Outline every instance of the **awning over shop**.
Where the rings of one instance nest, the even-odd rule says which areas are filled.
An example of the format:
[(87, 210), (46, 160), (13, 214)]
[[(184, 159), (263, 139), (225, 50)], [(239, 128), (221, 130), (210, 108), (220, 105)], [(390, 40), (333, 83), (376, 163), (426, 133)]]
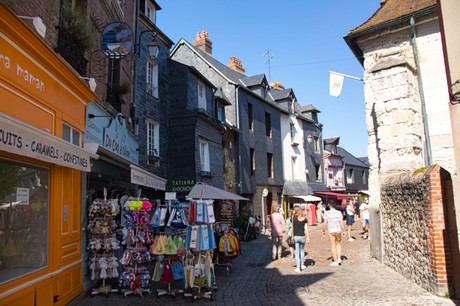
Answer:
[(166, 189), (166, 182), (167, 180), (157, 176), (143, 169), (131, 164), (130, 166), (131, 170), (131, 183), (140, 185), (156, 189), (165, 191)]
[(322, 195), (330, 197), (334, 197), (338, 199), (338, 200), (345, 199), (353, 199), (353, 197), (354, 196), (345, 194), (333, 192), (315, 192), (316, 195)]
[(310, 187), (308, 182), (304, 181), (285, 181), (283, 188), (283, 194), (287, 196), (304, 196), (313, 194), (312, 188)]
[(6, 151), (12, 153), (33, 158), (54, 164), (87, 172), (91, 172), (90, 162), (90, 158), (99, 158), (99, 156), (91, 153), (60, 138), (19, 121), (4, 114), (0, 114), (0, 150)]

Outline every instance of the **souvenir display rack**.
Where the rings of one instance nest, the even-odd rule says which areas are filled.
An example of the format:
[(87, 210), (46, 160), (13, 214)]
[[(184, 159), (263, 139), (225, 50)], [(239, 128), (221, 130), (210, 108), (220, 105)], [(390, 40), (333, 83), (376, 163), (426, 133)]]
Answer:
[(118, 258), (114, 255), (119, 246), (119, 242), (116, 238), (115, 233), (119, 226), (117, 219), (120, 211), (119, 203), (117, 199), (106, 199), (106, 190), (104, 190), (104, 199), (96, 199), (91, 203), (88, 214), (89, 220), (88, 229), (90, 234), (87, 248), (92, 253), (90, 259), (91, 280), (99, 279), (103, 281), (98, 288), (93, 288), (91, 294), (93, 296), (97, 294), (105, 294), (107, 297), (110, 292), (118, 292), (118, 289), (113, 289), (111, 285), (106, 283), (106, 279), (111, 278), (118, 278)]
[(157, 296), (169, 295), (176, 297), (178, 293), (182, 293), (184, 290), (172, 288), (172, 284), (176, 281), (183, 280), (183, 257), (185, 254), (184, 233), (183, 229), (187, 227), (187, 219), (184, 211), (181, 205), (175, 200), (166, 200), (167, 205), (161, 205), (156, 208), (154, 215), (152, 219), (151, 226), (157, 230), (156, 238), (149, 251), (153, 255), (155, 255), (157, 260), (152, 275), (152, 281), (167, 284), (167, 289), (157, 288)]
[(210, 299), (214, 298), (212, 289), (216, 289), (215, 284), (215, 273), (211, 253), (216, 247), (216, 242), (214, 232), (215, 214), (214, 216), (213, 200), (195, 200), (190, 202), (189, 217), (190, 224), (187, 229), (186, 245), (187, 251), (184, 270), (185, 279), (184, 284), (185, 286), (184, 297), (191, 297), (195, 300), (204, 297)]
[(151, 221), (151, 215), (152, 205), (148, 199), (144, 198), (136, 198), (130, 197), (124, 200), (122, 204), (124, 212), (123, 216), (124, 224), (122, 233), (123, 239), (122, 244), (124, 248), (123, 254), (120, 263), (123, 267), (123, 271), (120, 276), (119, 280), (119, 284), (121, 291), (125, 297), (132, 294), (140, 295), (142, 297), (144, 292), (150, 294), (150, 273), (148, 269), (148, 265), (151, 261), (151, 256), (148, 250), (154, 241), (154, 237), (149, 228), (149, 224)]
[(232, 271), (233, 266), (232, 265), (231, 260), (240, 254), (240, 248), (237, 234), (232, 228), (231, 223), (223, 222), (217, 222), (216, 225), (215, 235), (218, 242), (218, 251), (214, 252), (214, 257), (215, 265), (219, 267), (226, 267), (226, 276), (233, 272)]

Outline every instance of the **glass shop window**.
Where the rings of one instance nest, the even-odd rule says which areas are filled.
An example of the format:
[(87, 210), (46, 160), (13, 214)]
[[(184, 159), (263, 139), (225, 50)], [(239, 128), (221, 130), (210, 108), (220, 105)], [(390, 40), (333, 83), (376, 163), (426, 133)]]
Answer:
[(37, 166), (0, 158), (0, 276), (0, 284), (25, 276), (48, 266), (48, 254), (49, 244), (48, 240), (49, 208), (49, 169)]

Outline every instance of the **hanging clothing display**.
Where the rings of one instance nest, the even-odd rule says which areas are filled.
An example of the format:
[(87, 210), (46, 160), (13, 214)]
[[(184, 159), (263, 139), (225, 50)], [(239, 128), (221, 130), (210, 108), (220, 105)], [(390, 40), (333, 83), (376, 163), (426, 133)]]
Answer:
[(91, 274), (91, 280), (100, 279), (102, 282), (98, 288), (93, 288), (91, 294), (93, 295), (101, 293), (106, 295), (111, 292), (117, 292), (117, 290), (106, 284), (106, 279), (113, 278), (118, 278), (118, 268), (119, 264), (118, 259), (114, 254), (119, 247), (119, 241), (116, 237), (115, 231), (119, 228), (119, 223), (116, 217), (120, 214), (120, 207), (117, 199), (95, 199), (91, 204), (88, 212), (89, 222), (87, 228), (90, 234), (87, 249), (91, 252), (91, 256), (89, 262)]

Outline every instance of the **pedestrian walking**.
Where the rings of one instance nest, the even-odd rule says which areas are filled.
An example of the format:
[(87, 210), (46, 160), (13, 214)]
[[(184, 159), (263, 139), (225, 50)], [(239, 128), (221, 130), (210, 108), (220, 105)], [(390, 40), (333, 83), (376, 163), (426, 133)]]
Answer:
[(290, 209), (292, 210), (289, 210), (289, 215), (287, 219), (286, 220), (287, 234), (289, 238), (288, 239), (286, 242), (290, 252), (291, 258), (295, 258), (293, 238), (292, 237), (292, 219), (295, 214), (295, 210), (294, 209)]
[(305, 215), (300, 208), (300, 204), (294, 204), (295, 213), (292, 218), (292, 235), (294, 243), (295, 253), (296, 267), (295, 272), (299, 273), (306, 268), (304, 263), (305, 251), (305, 243), (310, 241), (309, 240), (308, 225), (308, 221)]
[(360, 212), (362, 223), (363, 234), (362, 238), (365, 239), (371, 239), (369, 238), (370, 234), (370, 214), (368, 202), (368, 198), (365, 198), (363, 203), (360, 206)]
[(287, 231), (284, 216), (280, 214), (280, 205), (276, 203), (272, 205), (272, 211), (270, 215), (271, 236), (272, 242), (272, 259), (274, 260), (282, 258), (282, 254), (283, 246), (282, 248), (283, 238), (284, 235)]
[(354, 219), (355, 211), (354, 206), (352, 200), (348, 200), (348, 203), (346, 209), (346, 223), (347, 227), (348, 241), (352, 242), (355, 240), (351, 235), (351, 230), (354, 223)]
[(341, 256), (341, 244), (342, 236), (345, 236), (345, 229), (343, 220), (343, 216), (341, 212), (337, 210), (335, 205), (333, 202), (329, 202), (328, 205), (329, 210), (326, 211), (323, 225), (322, 230), (323, 237), (325, 235), (327, 230), (329, 242), (330, 242), (332, 256), (334, 261), (331, 264), (331, 266), (338, 266), (342, 263)]
[(319, 201), (316, 208), (317, 222), (318, 224), (322, 223), (323, 207), (322, 201)]

